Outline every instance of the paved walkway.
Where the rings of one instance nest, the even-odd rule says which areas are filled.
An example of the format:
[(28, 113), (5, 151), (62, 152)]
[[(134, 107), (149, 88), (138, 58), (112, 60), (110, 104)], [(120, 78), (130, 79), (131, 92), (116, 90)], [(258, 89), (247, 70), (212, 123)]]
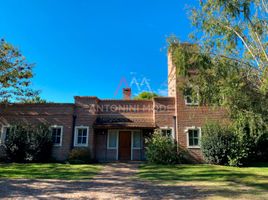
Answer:
[(105, 166), (101, 173), (91, 180), (81, 181), (50, 180), (0, 180), (0, 199), (75, 199), (199, 199), (207, 195), (196, 191), (199, 190), (193, 186), (167, 186), (149, 182), (140, 181), (135, 175), (137, 173), (138, 163), (112, 163)]

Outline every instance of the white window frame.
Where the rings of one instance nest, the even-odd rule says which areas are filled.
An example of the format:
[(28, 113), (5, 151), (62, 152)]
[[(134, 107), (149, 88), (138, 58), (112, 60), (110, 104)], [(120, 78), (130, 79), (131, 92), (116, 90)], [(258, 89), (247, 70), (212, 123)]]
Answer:
[(60, 140), (60, 144), (53, 144), (53, 146), (62, 146), (63, 134), (63, 126), (56, 125), (52, 125), (51, 127), (50, 125), (51, 131), (51, 135), (52, 133), (52, 129), (55, 128), (60, 128), (61, 130)]
[(163, 127), (160, 127), (161, 132), (162, 134), (162, 130), (171, 130), (171, 138), (174, 139), (175, 139), (174, 132), (174, 128), (172, 127), (167, 126)]
[(199, 105), (199, 101), (197, 101), (199, 100), (195, 101), (193, 99), (191, 103), (187, 101), (187, 97), (192, 97), (189, 95), (185, 95), (187, 96), (184, 96), (185, 105), (190, 106), (198, 106)]
[[(184, 97), (185, 105), (190, 106), (198, 106), (199, 104), (199, 103), (198, 99), (195, 101), (193, 99), (191, 103), (187, 101), (187, 97), (190, 97), (191, 99), (191, 95), (184, 95)], [(197, 93), (197, 95), (199, 98), (199, 93)], [(191, 88), (194, 86), (190, 85)]]
[[(118, 130), (110, 129), (108, 130), (107, 141), (107, 149), (113, 149), (118, 151), (118, 147), (119, 143), (118, 145), (119, 141), (119, 131)], [(116, 147), (110, 147), (109, 145), (110, 133), (112, 132), (116, 132), (117, 139), (115, 140), (117, 140), (116, 143)]]
[[(138, 150), (142, 150), (143, 148), (143, 135), (141, 130), (139, 129), (131, 129), (133, 130), (129, 129), (108, 129), (107, 144), (107, 150), (116, 150), (116, 160), (120, 159), (119, 158), (119, 132), (122, 131), (130, 131), (131, 133), (131, 160), (133, 160), (133, 150), (138, 149)], [(115, 148), (108, 148), (109, 135), (109, 131), (116, 131), (117, 133), (117, 147)], [(142, 139), (141, 148), (133, 148), (133, 132), (135, 131), (140, 131)]]
[(5, 126), (2, 126), (1, 130), (0, 141), (0, 145), (4, 144), (5, 142), (6, 137), (6, 133), (5, 130), (4, 132), (5, 128), (9, 128), (12, 126), (8, 125), (3, 125)]
[[(142, 134), (141, 130), (132, 130), (131, 133), (131, 153), (133, 149), (134, 150), (141, 150), (143, 146), (142, 141), (143, 143)], [(140, 135), (140, 141), (141, 139), (140, 143), (141, 141), (140, 147), (134, 147), (134, 139), (133, 141), (134, 136), (134, 132), (138, 132)], [(131, 158), (132, 160), (132, 156), (131, 154)]]
[[(195, 126), (191, 127), (186, 127), (185, 131), (187, 140), (187, 148), (198, 149), (200, 149), (201, 145), (201, 138), (202, 136), (201, 127), (198, 127)], [(189, 144), (189, 133), (188, 131), (190, 130), (198, 130), (199, 132), (199, 139), (198, 137), (199, 141), (199, 145), (195, 145), (191, 146)]]
[[(74, 147), (86, 147), (88, 146), (89, 134), (89, 127), (87, 126), (75, 126), (75, 130), (74, 143)], [(77, 141), (78, 137), (78, 129), (86, 129), (87, 131), (87, 135), (86, 144), (80, 144), (76, 143), (79, 141)]]

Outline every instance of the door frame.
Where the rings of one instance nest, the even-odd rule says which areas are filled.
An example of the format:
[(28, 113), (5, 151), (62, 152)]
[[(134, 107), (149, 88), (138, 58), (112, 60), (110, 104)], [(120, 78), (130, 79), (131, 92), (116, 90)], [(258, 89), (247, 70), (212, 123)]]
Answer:
[[(133, 160), (133, 149), (137, 149), (138, 148), (133, 148), (133, 132), (136, 131), (140, 131), (141, 135), (142, 133), (141, 129), (108, 129), (107, 136), (107, 149), (111, 149), (112, 148), (108, 148), (109, 136), (109, 132), (112, 130), (117, 132), (117, 144), (116, 148), (113, 149), (116, 149), (117, 153), (116, 151), (116, 160), (119, 160), (119, 137), (120, 131), (127, 131), (131, 132), (131, 160)], [(142, 147), (141, 145), (141, 147), (140, 150)]]

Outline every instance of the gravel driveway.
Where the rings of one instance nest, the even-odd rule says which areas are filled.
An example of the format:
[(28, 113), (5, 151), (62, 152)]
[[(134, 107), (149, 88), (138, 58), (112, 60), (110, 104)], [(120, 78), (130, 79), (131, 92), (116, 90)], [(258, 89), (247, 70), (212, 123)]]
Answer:
[(9, 180), (0, 179), (0, 198), (3, 199), (75, 199), (200, 199), (208, 195), (206, 192), (197, 191), (200, 190), (194, 186), (188, 185), (172, 186), (160, 185), (155, 183), (140, 181), (134, 176), (138, 169), (138, 163), (112, 163), (106, 165), (102, 171), (92, 180), (73, 181), (59, 180), (51, 180), (7, 179)]

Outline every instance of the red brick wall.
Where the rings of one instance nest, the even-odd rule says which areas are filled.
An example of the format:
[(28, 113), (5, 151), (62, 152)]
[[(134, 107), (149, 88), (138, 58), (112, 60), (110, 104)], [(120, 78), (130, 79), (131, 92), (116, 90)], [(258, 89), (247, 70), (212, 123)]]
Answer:
[(164, 127), (169, 126), (167, 127), (173, 128), (174, 126), (173, 116), (175, 116), (175, 98), (173, 97), (156, 97), (158, 98), (154, 98), (154, 115), (155, 123), (157, 127)]
[(91, 156), (93, 159), (94, 155), (94, 144), (95, 142), (93, 125), (96, 119), (97, 115), (96, 111), (95, 111), (94, 107), (96, 107), (99, 101), (100, 100), (96, 97), (75, 97), (75, 115), (77, 116), (76, 121), (76, 126), (86, 126), (89, 128), (88, 139), (88, 147), (91, 153)]
[(177, 71), (176, 73), (176, 68), (172, 61), (172, 57), (170, 53), (168, 53), (168, 82), (169, 96), (175, 98), (175, 111), (177, 119), (177, 130), (176, 132), (178, 144), (183, 148), (187, 149), (193, 157), (202, 162), (203, 158), (200, 149), (195, 149), (187, 148), (187, 135), (186, 131), (185, 131), (187, 127), (202, 127), (206, 122), (211, 121), (222, 121), (227, 119), (226, 111), (222, 108), (218, 108), (205, 106), (190, 106), (185, 104), (184, 96), (182, 91), (180, 91), (179, 86), (183, 80), (183, 78), (178, 76)]
[(56, 125), (63, 126), (63, 130), (62, 147), (53, 147), (53, 157), (58, 160), (65, 160), (68, 156), (70, 150), (70, 146), (72, 138), (72, 119), (74, 106), (71, 104), (15, 104), (7, 106), (1, 105), (0, 108), (0, 127), (2, 130), (2, 126), (8, 125), (12, 125), (13, 123), (20, 122), (24, 122), (33, 124), (37, 124), (41, 122), (43, 123), (47, 123), (52, 125)]
[[(218, 107), (198, 106), (191, 106), (185, 105), (184, 97), (182, 94), (182, 92), (178, 91), (177, 94), (176, 102), (177, 106), (177, 138), (178, 142), (181, 146), (182, 147), (187, 148), (187, 135), (186, 131), (185, 131), (187, 127), (202, 127), (206, 122), (213, 121), (221, 121), (226, 120), (226, 114), (224, 109)], [(189, 147), (189, 151), (192, 152), (192, 155), (199, 160), (202, 160), (202, 155), (200, 149), (190, 149)]]

